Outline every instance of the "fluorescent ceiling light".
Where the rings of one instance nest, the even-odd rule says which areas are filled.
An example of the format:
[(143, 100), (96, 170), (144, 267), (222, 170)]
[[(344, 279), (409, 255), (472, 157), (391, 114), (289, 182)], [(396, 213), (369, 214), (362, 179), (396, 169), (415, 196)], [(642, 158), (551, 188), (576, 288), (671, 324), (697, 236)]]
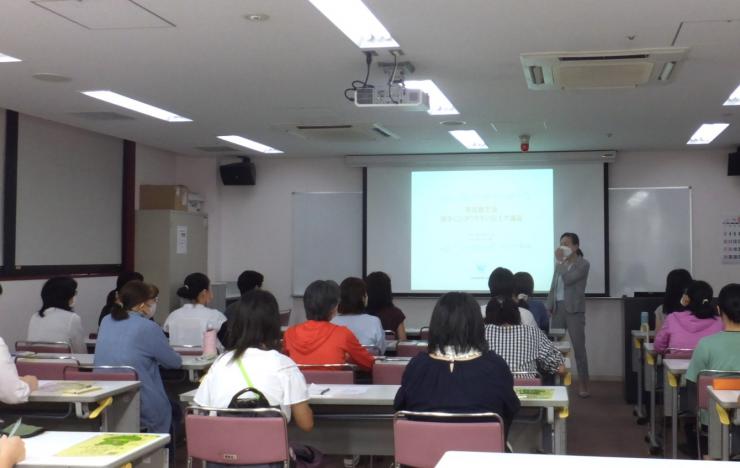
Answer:
[(479, 135), (475, 130), (456, 130), (448, 132), (468, 149), (488, 149), (488, 147)]
[(738, 86), (734, 91), (723, 104), (725, 106), (735, 106), (740, 105), (740, 85), (738, 85)]
[(726, 123), (714, 123), (708, 124), (706, 123), (701, 125), (697, 131), (691, 137), (687, 144), (691, 145), (706, 144), (710, 143), (730, 125)]
[(97, 90), (95, 91), (83, 91), (82, 94), (137, 112), (159, 119), (169, 122), (191, 122), (192, 120), (153, 106), (122, 95), (108, 90)]
[(20, 62), (23, 60), (4, 54), (0, 53), (0, 63)]
[(218, 136), (219, 139), (244, 147), (260, 152), (270, 154), (282, 154), (283, 152), (274, 148), (265, 145), (255, 141), (236, 135), (228, 135), (224, 136)]
[(312, 4), (361, 49), (390, 48), (396, 48), (400, 45), (393, 39), (388, 31), (361, 0), (309, 0)]
[(431, 115), (456, 115), (460, 113), (457, 110), (444, 94), (432, 80), (408, 80), (404, 82), (405, 87), (413, 89), (420, 89), (429, 95), (429, 101), (430, 107), (427, 112)]

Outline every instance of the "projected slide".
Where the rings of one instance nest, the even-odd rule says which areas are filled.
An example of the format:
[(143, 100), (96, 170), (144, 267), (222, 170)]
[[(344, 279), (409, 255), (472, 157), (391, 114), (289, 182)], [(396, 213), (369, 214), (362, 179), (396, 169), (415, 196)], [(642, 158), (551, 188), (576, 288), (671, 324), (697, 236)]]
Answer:
[(487, 290), (488, 276), (495, 267), (503, 266), (515, 271), (528, 271), (535, 279), (535, 290), (549, 290), (552, 272), (554, 244), (553, 199), (553, 169), (517, 169), (508, 170), (414, 171), (411, 175), (411, 289), (416, 291)]

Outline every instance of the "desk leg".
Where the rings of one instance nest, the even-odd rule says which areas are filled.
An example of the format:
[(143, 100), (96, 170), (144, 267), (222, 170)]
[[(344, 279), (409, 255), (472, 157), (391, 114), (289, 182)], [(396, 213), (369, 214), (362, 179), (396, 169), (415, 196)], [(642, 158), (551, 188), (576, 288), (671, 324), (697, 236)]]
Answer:
[(140, 459), (133, 462), (133, 467), (152, 468), (169, 468), (169, 451), (166, 447), (162, 447), (154, 452), (148, 456)]
[(140, 393), (138, 388), (134, 390), (114, 397), (113, 404), (104, 411), (102, 417), (102, 425), (101, 430), (104, 432), (131, 432), (135, 433), (140, 432)]
[[(656, 432), (656, 388), (657, 382), (655, 358), (646, 354), (645, 365), (645, 384), (650, 393), (650, 420), (648, 440), (650, 452), (652, 454), (656, 454), (660, 452), (660, 444), (659, 444)], [(652, 364), (647, 361), (653, 360)]]
[(645, 416), (643, 402), (644, 382), (642, 361), (643, 363), (642, 346), (642, 342), (637, 339), (632, 348), (632, 368), (633, 372), (637, 373), (637, 403), (633, 414), (638, 418), (638, 424), (645, 424)]
[(720, 459), (724, 456), (726, 442), (724, 429), (721, 424), (715, 406), (717, 402), (710, 395), (708, 413), (708, 452), (709, 456), (715, 459)]
[[(671, 386), (672, 402), (672, 458), (677, 460), (677, 450), (678, 442), (677, 444), (678, 430), (678, 415), (680, 406), (679, 403), (679, 389), (678, 385), (674, 386)], [(668, 385), (666, 381), (663, 385)]]

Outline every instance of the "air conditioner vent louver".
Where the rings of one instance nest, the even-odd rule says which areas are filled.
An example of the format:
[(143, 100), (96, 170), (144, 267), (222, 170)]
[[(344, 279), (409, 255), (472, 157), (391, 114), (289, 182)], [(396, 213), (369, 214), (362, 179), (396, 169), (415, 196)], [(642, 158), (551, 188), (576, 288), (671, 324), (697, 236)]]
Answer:
[(341, 144), (344, 143), (379, 142), (388, 139), (398, 139), (398, 136), (393, 133), (379, 124), (359, 123), (354, 123), (350, 124), (327, 124), (307, 125), (303, 124), (291, 125), (281, 125), (278, 127), (292, 135), (297, 136), (307, 140), (320, 142)]
[(127, 115), (121, 114), (114, 112), (75, 112), (68, 114), (76, 117), (87, 120), (108, 121), (114, 121), (135, 120), (135, 118)]
[(674, 78), (677, 70), (688, 52), (687, 48), (674, 47), (670, 48), (602, 51), (534, 53), (521, 54), (520, 58), (528, 88), (535, 90), (570, 89), (600, 89), (631, 88), (654, 83), (667, 84)]
[(228, 146), (221, 146), (215, 145), (217, 146), (197, 146), (194, 148), (204, 152), (231, 152), (240, 151), (236, 149)]

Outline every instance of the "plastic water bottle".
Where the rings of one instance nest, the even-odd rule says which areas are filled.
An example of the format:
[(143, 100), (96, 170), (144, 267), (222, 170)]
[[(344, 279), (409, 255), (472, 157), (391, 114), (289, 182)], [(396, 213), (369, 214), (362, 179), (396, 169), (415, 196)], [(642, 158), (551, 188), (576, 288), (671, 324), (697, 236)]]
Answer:
[(645, 334), (645, 338), (646, 342), (649, 342), (649, 333), (650, 329), (649, 320), (649, 313), (646, 311), (642, 311), (640, 317), (640, 331)]
[(216, 357), (218, 353), (217, 346), (217, 333), (215, 328), (210, 322), (203, 334), (203, 343), (202, 348), (203, 350), (202, 354), (204, 358), (211, 358)]

